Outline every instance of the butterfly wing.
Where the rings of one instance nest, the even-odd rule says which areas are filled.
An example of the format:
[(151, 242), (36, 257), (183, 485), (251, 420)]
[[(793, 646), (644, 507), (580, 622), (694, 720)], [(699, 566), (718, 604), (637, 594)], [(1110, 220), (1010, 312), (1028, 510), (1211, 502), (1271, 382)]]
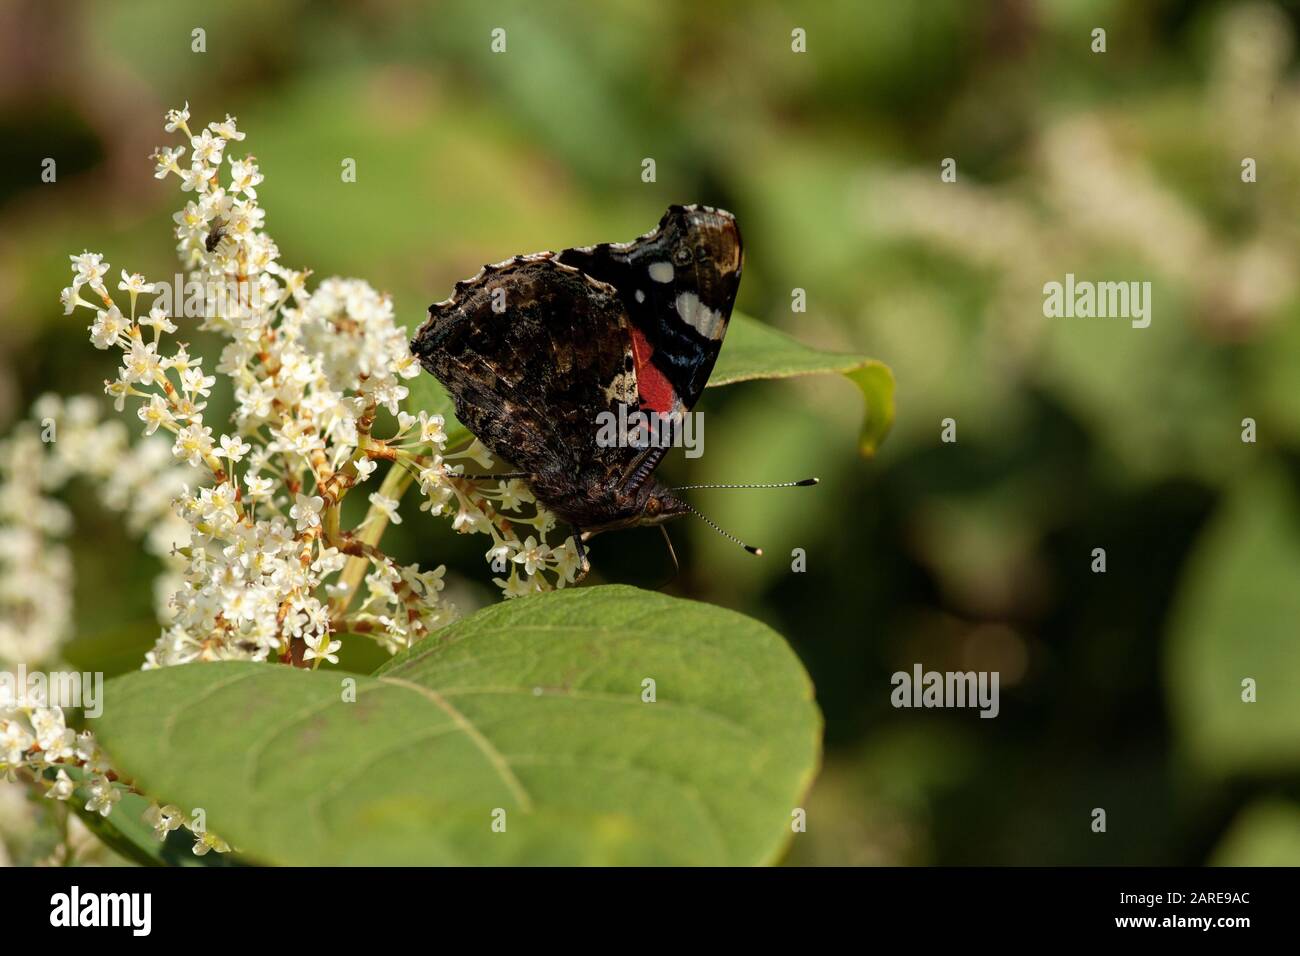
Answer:
[(596, 527), (635, 518), (637, 491), (648, 481), (667, 449), (660, 447), (639, 448), (632, 442), (599, 441), (602, 412), (619, 417), (630, 408), (681, 416), (697, 403), (720, 351), (739, 283), (744, 258), (739, 231), (730, 213), (702, 206), (671, 206), (655, 230), (635, 241), (517, 257), (458, 284), (452, 298), (430, 307), (429, 318), (412, 341), (412, 351), (452, 394), (459, 419), (493, 452), (528, 474), (534, 493), (563, 518), (578, 527)]
[[(638, 392), (630, 322), (615, 290), (544, 253), (486, 267), (476, 278), (457, 284), (453, 297), (430, 307), (429, 317), (411, 344), (423, 367), (437, 377), (453, 396), (458, 418), (494, 453), (530, 475), (534, 490), (564, 516), (566, 503), (599, 501), (603, 489), (615, 489), (642, 453), (639, 449), (598, 442), (600, 412), (610, 412), (617, 418), (620, 403), (636, 408)], [(594, 524), (599, 517), (583, 514), (577, 523)]]
[(631, 321), (642, 408), (679, 414), (692, 408), (699, 399), (718, 356), (737, 293), (743, 265), (743, 246), (735, 218), (724, 210), (703, 206), (671, 206), (653, 231), (632, 242), (567, 249), (559, 255), (559, 261), (615, 288)]

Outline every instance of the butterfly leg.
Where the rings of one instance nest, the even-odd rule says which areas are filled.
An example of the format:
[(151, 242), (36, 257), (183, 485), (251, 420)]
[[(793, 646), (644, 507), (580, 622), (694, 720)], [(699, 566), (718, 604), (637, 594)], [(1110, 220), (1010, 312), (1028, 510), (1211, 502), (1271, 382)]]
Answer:
[(579, 565), (579, 569), (574, 584), (582, 581), (590, 571), (590, 565), (587, 558), (587, 551), (585, 545), (586, 534), (575, 526), (570, 526), (571, 535), (575, 543)]
[(659, 529), (663, 537), (673, 564), (673, 572), (656, 587), (655, 590), (661, 590), (668, 586), (680, 573), (680, 564), (670, 537), (666, 529), (663, 525), (659, 525)]
[(670, 582), (680, 571), (680, 564), (670, 537), (665, 527), (661, 524), (659, 528), (665, 542), (674, 567), (673, 575), (669, 579)]

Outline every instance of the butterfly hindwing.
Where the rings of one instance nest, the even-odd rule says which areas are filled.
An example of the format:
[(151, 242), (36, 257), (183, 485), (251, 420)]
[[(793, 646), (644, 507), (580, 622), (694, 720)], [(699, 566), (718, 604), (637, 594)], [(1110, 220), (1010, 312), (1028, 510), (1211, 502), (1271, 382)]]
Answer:
[(626, 472), (640, 453), (637, 448), (599, 445), (597, 417), (602, 410), (617, 414), (619, 404), (637, 405), (637, 384), (630, 323), (616, 291), (543, 253), (488, 267), (475, 279), (458, 284), (453, 298), (430, 307), (429, 317), (411, 345), (423, 366), (447, 387), (455, 402), (457, 416), (493, 453), (536, 478), (534, 483), (563, 496), (589, 495), (588, 485), (610, 484)]

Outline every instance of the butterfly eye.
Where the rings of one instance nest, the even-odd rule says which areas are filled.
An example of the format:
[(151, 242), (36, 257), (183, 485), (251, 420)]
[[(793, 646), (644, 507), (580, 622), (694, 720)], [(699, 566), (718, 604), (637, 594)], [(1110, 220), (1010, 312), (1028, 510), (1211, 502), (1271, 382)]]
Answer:
[(678, 246), (673, 253), (673, 260), (675, 265), (680, 266), (684, 266), (690, 264), (692, 260), (692, 254), (690, 249), (684, 246)]
[(712, 258), (710, 250), (706, 245), (701, 245), (695, 248), (695, 258), (698, 263), (708, 263)]

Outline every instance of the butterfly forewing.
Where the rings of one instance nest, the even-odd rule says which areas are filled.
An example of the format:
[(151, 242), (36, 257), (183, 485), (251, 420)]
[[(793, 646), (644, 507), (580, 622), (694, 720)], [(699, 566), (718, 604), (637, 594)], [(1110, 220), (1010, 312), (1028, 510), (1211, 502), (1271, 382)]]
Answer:
[[(672, 206), (654, 231), (632, 242), (568, 249), (559, 254), (560, 260), (615, 288), (643, 342), (636, 351), (642, 379), (642, 407), (664, 412), (690, 410), (699, 399), (718, 356), (737, 293), (743, 264), (742, 240), (734, 218), (728, 212), (703, 206)], [(654, 373), (643, 367), (647, 360), (672, 389), (654, 389)]]

